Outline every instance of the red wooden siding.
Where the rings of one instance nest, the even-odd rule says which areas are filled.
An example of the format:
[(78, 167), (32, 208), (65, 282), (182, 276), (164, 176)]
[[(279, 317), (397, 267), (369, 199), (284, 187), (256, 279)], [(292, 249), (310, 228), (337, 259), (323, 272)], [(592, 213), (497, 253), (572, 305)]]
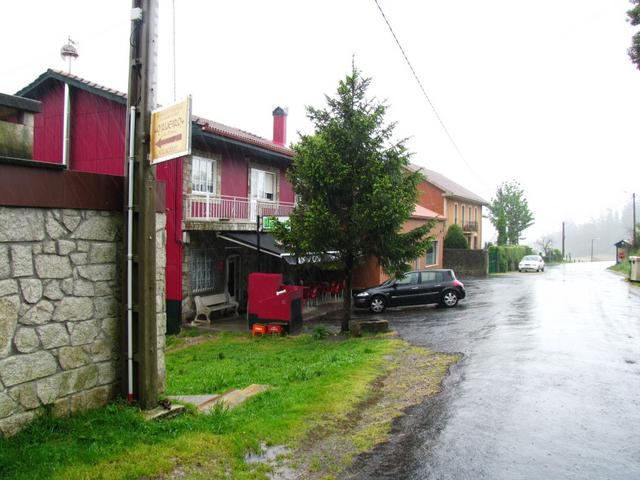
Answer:
[[(125, 144), (126, 106), (79, 89), (71, 88), (70, 156), (69, 169), (77, 171), (124, 176)], [(46, 92), (39, 99), (43, 106), (42, 112), (35, 115), (34, 124), (34, 145), (33, 154), (34, 160), (56, 163), (62, 163), (63, 120), (64, 106), (64, 85), (59, 82), (52, 82)]]
[(42, 98), (38, 98), (42, 103), (42, 112), (38, 113), (34, 116), (34, 134), (33, 159), (46, 162), (55, 163), (61, 163), (62, 159), (63, 116), (64, 98), (64, 85), (58, 82), (51, 83), (51, 87)]
[(71, 133), (70, 162), (72, 170), (115, 175), (124, 175), (125, 151), (126, 106), (81, 90), (71, 89)]

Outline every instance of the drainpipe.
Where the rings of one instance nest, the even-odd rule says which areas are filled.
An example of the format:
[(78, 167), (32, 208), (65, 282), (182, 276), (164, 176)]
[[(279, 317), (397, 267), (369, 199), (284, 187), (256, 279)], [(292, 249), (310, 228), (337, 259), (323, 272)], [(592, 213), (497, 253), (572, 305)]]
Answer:
[(133, 186), (135, 150), (135, 123), (136, 107), (132, 106), (130, 109), (129, 136), (128, 178), (127, 224), (127, 362), (128, 380), (127, 399), (130, 403), (134, 401), (133, 384), (133, 321), (133, 215)]
[(62, 165), (68, 168), (69, 166), (69, 155), (70, 133), (70, 116), (71, 112), (70, 97), (70, 91), (69, 84), (65, 82), (64, 87), (64, 100), (63, 123), (63, 137), (62, 160)]

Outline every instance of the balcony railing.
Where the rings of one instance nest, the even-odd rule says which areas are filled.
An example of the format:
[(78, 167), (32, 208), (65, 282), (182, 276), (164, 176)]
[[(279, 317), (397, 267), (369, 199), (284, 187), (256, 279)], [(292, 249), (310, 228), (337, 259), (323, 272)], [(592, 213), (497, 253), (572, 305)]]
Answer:
[(284, 217), (289, 216), (294, 207), (294, 203), (252, 199), (244, 197), (206, 195), (187, 195), (185, 199), (185, 207), (184, 212), (185, 220), (190, 221), (255, 222), (258, 215)]
[(474, 221), (467, 221), (469, 222), (464, 222), (462, 226), (463, 230), (463, 231), (470, 232), (477, 232), (478, 230), (478, 222)]

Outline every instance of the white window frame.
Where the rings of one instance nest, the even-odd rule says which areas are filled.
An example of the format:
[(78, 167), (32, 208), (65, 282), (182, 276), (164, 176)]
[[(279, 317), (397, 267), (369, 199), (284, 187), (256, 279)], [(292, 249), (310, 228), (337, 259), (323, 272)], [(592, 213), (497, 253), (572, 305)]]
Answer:
[[(431, 245), (432, 249), (432, 252), (427, 252), (425, 256), (425, 263), (427, 267), (429, 266), (433, 266), (438, 264), (438, 240), (433, 240)], [(429, 259), (431, 255), (433, 258), (433, 263), (430, 263)]]
[(461, 208), (461, 224), (463, 227), (464, 229), (465, 221), (465, 209), (466, 211), (465, 205), (462, 205)]
[(192, 249), (190, 255), (190, 269), (191, 291), (194, 294), (214, 291), (215, 287), (215, 273), (214, 269), (215, 263), (215, 249)]
[(454, 203), (454, 224), (458, 224), (458, 203)]
[[(191, 175), (192, 193), (203, 195), (217, 195), (217, 160), (208, 158), (196, 156), (192, 156), (192, 171)], [(209, 171), (205, 176), (204, 182), (199, 181), (196, 185), (195, 176), (197, 172), (196, 167), (199, 171), (201, 165), (208, 166)]]
[[(250, 170), (250, 191), (251, 199), (254, 200), (270, 202), (277, 202), (277, 175), (275, 172), (252, 167)], [(263, 179), (267, 177), (268, 174), (273, 178), (272, 187), (273, 191), (271, 192), (272, 198), (268, 198), (266, 191), (261, 192), (257, 190), (256, 181), (261, 175)], [(260, 193), (264, 193), (261, 197)]]

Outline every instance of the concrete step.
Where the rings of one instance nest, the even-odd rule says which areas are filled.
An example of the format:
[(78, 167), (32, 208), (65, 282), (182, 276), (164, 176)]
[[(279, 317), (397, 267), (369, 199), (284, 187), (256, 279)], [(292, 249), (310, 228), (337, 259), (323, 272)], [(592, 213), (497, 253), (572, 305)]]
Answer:
[(253, 384), (241, 390), (232, 390), (221, 395), (217, 394), (203, 395), (180, 395), (168, 397), (173, 401), (178, 401), (192, 405), (200, 411), (205, 412), (211, 411), (217, 404), (222, 403), (225, 408), (231, 409), (235, 408), (243, 403), (249, 398), (268, 390), (269, 385)]

